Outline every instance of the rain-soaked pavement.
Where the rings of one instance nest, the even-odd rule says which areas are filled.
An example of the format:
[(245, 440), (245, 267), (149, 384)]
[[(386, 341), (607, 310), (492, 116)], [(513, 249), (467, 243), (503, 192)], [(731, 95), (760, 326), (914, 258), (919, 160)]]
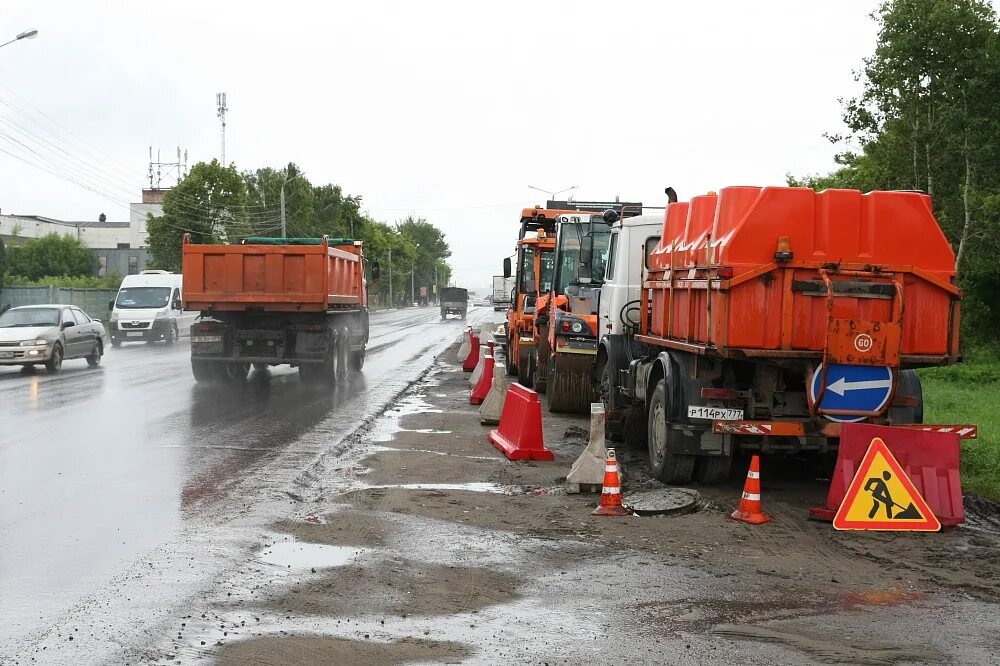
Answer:
[[(115, 598), (123, 582), (133, 580), (143, 565), (154, 568), (157, 554), (201, 547), (256, 503), (290, 501), (296, 477), (359, 425), (379, 413), (393, 397), (426, 370), (435, 355), (455, 340), (466, 323), (453, 318), (443, 323), (434, 308), (374, 313), (365, 371), (337, 388), (322, 390), (299, 383), (296, 371), (286, 367), (252, 373), (246, 385), (236, 388), (197, 386), (191, 376), (187, 341), (173, 347), (139, 344), (108, 351), (101, 367), (93, 371), (82, 361), (68, 361), (59, 375), (0, 367), (0, 663), (19, 654), (28, 643), (59, 631), (62, 624), (87, 615), (90, 605), (105, 603), (121, 609), (120, 625), (131, 612), (144, 612), (186, 585), (142, 585), (146, 599)], [(472, 310), (469, 321), (497, 317), (492, 311)]]
[[(289, 369), (253, 375), (244, 387), (196, 387), (189, 374), (187, 347), (138, 346), (114, 351), (98, 372), (72, 363), (57, 377), (0, 372), (0, 664), (151, 664), (236, 665), (459, 663), (825, 664), (1000, 663), (1000, 509), (985, 501), (970, 502), (968, 524), (936, 534), (838, 532), (808, 518), (808, 508), (824, 501), (826, 486), (794, 462), (768, 458), (761, 489), (772, 522), (758, 528), (728, 519), (742, 488), (745, 460), (725, 485), (698, 488), (696, 507), (653, 517), (594, 518), (595, 495), (567, 495), (565, 474), (587, 443), (586, 416), (543, 414), (544, 438), (556, 461), (511, 463), (488, 443), (453, 344), (464, 323), (440, 321), (433, 309), (376, 314), (365, 373), (332, 390), (308, 389)], [(641, 450), (618, 448), (625, 490), (661, 493)], [(500, 313), (474, 309), (469, 322), (500, 320)]]

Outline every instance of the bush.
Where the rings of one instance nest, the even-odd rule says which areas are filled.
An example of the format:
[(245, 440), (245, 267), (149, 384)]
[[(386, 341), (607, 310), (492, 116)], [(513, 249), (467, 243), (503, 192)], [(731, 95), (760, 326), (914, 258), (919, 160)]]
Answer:
[(86, 276), (91, 272), (92, 260), (91, 255), (79, 240), (70, 236), (61, 236), (57, 234), (50, 234), (44, 237), (28, 240), (23, 245), (7, 248), (8, 272), (14, 276), (21, 276), (30, 280), (38, 280), (46, 276)]
[(7, 286), (51, 286), (67, 288), (85, 288), (118, 289), (123, 279), (121, 275), (115, 272), (111, 272), (105, 278), (101, 278), (87, 275), (81, 276), (46, 276), (34, 280), (21, 276), (7, 275), (3, 283)]

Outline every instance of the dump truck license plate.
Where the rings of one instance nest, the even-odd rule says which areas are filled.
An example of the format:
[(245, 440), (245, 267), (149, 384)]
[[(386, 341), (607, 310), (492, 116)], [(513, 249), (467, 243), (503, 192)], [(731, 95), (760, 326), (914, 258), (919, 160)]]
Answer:
[(726, 420), (743, 420), (744, 410), (688, 405), (688, 418), (703, 419), (716, 421), (717, 420), (725, 421)]

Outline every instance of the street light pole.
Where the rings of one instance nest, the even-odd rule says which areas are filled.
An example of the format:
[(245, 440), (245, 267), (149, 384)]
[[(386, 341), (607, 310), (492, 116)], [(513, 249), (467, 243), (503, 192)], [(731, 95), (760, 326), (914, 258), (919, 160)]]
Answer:
[(1, 44), (0, 43), (0, 47), (2, 47), (12, 43), (18, 41), (25, 39), (32, 39), (37, 36), (39, 30), (33, 29), (31, 30), (25, 31), (18, 34), (15, 38)]
[(393, 307), (394, 303), (393, 298), (393, 293), (392, 286), (393, 288), (392, 277), (392, 256), (391, 247), (389, 247), (388, 252), (388, 259), (389, 281), (389, 306)]
[(576, 185), (560, 190), (553, 192), (535, 186), (529, 185), (528, 186), (529, 189), (533, 189), (548, 194), (551, 200), (555, 200), (556, 195), (576, 189), (578, 186)]

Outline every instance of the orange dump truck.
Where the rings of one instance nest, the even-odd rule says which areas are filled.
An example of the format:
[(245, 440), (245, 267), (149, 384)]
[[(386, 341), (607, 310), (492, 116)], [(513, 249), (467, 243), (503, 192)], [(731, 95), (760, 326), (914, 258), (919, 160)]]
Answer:
[[(933, 216), (930, 197), (914, 192), (861, 192), (779, 187), (730, 187), (709, 195), (667, 205), (659, 242), (647, 254), (638, 300), (638, 325), (632, 329), (612, 387), (645, 411), (646, 418), (631, 421), (643, 429), (655, 475), (667, 483), (686, 483), (694, 476), (707, 484), (726, 478), (736, 449), (769, 453), (836, 452), (840, 426), (848, 421), (910, 426), (922, 422), (922, 392), (915, 368), (948, 364), (958, 361), (961, 292), (956, 285), (955, 255)], [(614, 235), (628, 233), (628, 226), (612, 226)], [(619, 237), (617, 247), (635, 244), (628, 237)]]
[[(186, 235), (182, 249), (183, 309), (201, 312), (191, 331), (192, 370), (197, 381), (243, 381), (252, 365), (259, 369), (272, 365), (287, 364), (298, 367), (302, 381), (333, 383), (362, 368), (368, 336), (367, 294), (361, 242), (347, 239), (290, 239), (250, 238), (237, 245), (192, 244)], [(377, 263), (372, 272), (377, 275)]]

